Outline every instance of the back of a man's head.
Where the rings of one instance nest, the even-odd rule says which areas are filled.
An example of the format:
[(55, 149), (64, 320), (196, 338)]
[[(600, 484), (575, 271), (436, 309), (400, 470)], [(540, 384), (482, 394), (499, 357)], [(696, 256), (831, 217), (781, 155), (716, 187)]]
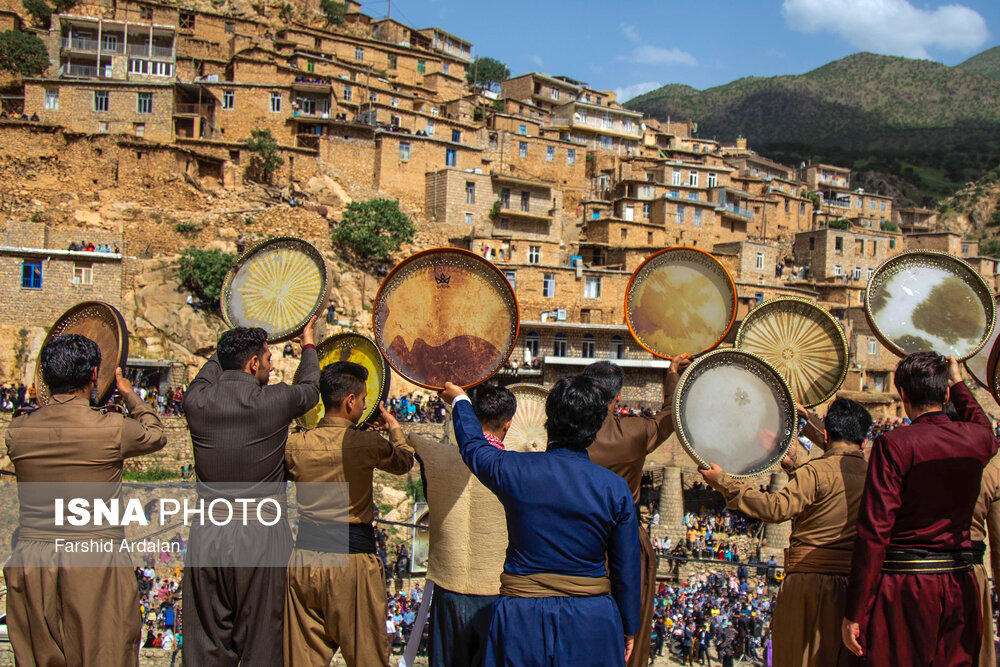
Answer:
[(584, 376), (591, 378), (600, 389), (605, 399), (605, 404), (609, 404), (617, 398), (622, 389), (624, 382), (624, 372), (621, 367), (607, 360), (603, 360), (588, 365), (583, 372)]
[(545, 426), (549, 441), (549, 447), (585, 450), (593, 442), (607, 415), (607, 403), (604, 392), (593, 378), (587, 375), (581, 375), (561, 379), (551, 390), (546, 402), (546, 421)]
[(320, 391), (325, 410), (329, 412), (338, 410), (349, 395), (362, 396), (366, 394), (366, 384), (368, 377), (368, 370), (363, 366), (354, 362), (346, 361), (338, 361), (324, 367), (320, 375)]
[(243, 370), (248, 362), (256, 355), (262, 355), (266, 347), (267, 333), (263, 328), (255, 328), (237, 327), (223, 333), (219, 340), (217, 351), (219, 363), (223, 370)]
[(946, 399), (949, 386), (949, 362), (945, 357), (934, 352), (919, 352), (909, 355), (898, 363), (894, 377), (894, 383), (898, 391), (902, 390), (908, 403), (915, 408), (921, 408), (943, 404)]
[(485, 431), (495, 432), (501, 430), (507, 422), (513, 418), (517, 407), (516, 399), (511, 391), (505, 387), (484, 383), (470, 389), (468, 394), (477, 418)]
[(68, 334), (53, 337), (45, 343), (40, 352), (40, 358), (43, 379), (52, 394), (72, 393), (86, 387), (92, 379), (94, 369), (101, 365), (101, 351), (95, 342), (79, 334)]
[(828, 439), (828, 443), (843, 442), (851, 443), (860, 446), (864, 443), (873, 421), (871, 415), (860, 403), (844, 398), (837, 398), (830, 406), (824, 419), (824, 424)]

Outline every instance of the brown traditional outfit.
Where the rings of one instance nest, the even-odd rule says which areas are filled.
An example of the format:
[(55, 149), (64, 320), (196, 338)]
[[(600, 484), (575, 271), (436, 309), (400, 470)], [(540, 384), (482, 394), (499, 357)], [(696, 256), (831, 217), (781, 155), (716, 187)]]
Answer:
[[(724, 473), (713, 486), (722, 492), (729, 507), (769, 523), (778, 523), (791, 519), (793, 523), (785, 558), (785, 576), (772, 615), (773, 661), (774, 667), (832, 667), (857, 662), (842, 643), (841, 631), (855, 532), (855, 522), (865, 479), (867, 465), (859, 447), (840, 445), (828, 449), (822, 456), (809, 460), (791, 472), (786, 486), (777, 493), (763, 492)], [(809, 434), (814, 443), (822, 445), (822, 437)]]
[[(299, 530), (287, 571), (287, 592), (285, 597), (283, 647), (287, 667), (326, 667), (339, 649), (349, 667), (389, 666), (389, 643), (385, 628), (386, 594), (382, 565), (375, 548), (373, 500), (373, 472), (376, 468), (399, 476), (411, 470), (415, 455), (398, 427), (390, 431), (388, 440), (374, 431), (360, 431), (347, 419), (326, 415), (313, 430), (292, 432), (286, 447), (285, 458), (290, 478), (298, 484)], [(319, 489), (305, 493), (303, 483), (337, 483), (346, 483), (348, 497)], [(349, 545), (337, 544), (331, 524), (349, 522)], [(347, 517), (341, 505), (346, 500)]]
[[(3, 572), (7, 583), (7, 622), (17, 665), (120, 667), (137, 666), (140, 632), (138, 588), (129, 553), (118, 549), (125, 532), (120, 528), (55, 528), (54, 521), (53, 492), (42, 492), (35, 497), (40, 501), (47, 495), (50, 502), (30, 503), (31, 494), (21, 494), (20, 523), (17, 545)], [(123, 459), (158, 451), (167, 443), (159, 416), (133, 392), (123, 397), (131, 417), (112, 412), (105, 414), (91, 408), (86, 399), (70, 395), (54, 395), (52, 403), (11, 421), (6, 437), (8, 453), (20, 483), (84, 483), (101, 483), (107, 501), (121, 488)], [(56, 537), (75, 541), (110, 540), (114, 547), (110, 553), (78, 554), (56, 549)]]
[[(995, 456), (986, 467), (983, 472), (980, 494), (974, 512), (971, 527), (971, 536), (974, 550), (981, 553), (986, 549), (985, 539), (989, 538), (990, 567), (994, 582), (1000, 581), (1000, 456)], [(993, 614), (991, 599), (991, 586), (986, 568), (982, 563), (975, 563), (974, 572), (977, 581), (982, 619), (982, 644), (979, 656), (979, 666), (984, 667), (993, 667), (996, 663)]]
[[(653, 417), (620, 417), (610, 410), (594, 441), (587, 450), (591, 461), (618, 474), (626, 480), (632, 493), (634, 502), (638, 504), (642, 473), (647, 455), (653, 452), (673, 433), (672, 399), (678, 379), (676, 374), (668, 372), (665, 390), (667, 401)], [(642, 577), (640, 619), (639, 629), (634, 639), (633, 651), (627, 667), (647, 667), (649, 658), (658, 559), (648, 533), (640, 528), (639, 533)]]

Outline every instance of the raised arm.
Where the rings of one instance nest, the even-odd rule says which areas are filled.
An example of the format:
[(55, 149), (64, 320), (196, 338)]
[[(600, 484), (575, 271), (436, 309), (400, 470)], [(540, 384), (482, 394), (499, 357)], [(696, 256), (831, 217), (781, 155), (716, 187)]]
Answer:
[(793, 518), (814, 501), (817, 495), (818, 479), (813, 468), (807, 465), (789, 474), (789, 482), (778, 492), (762, 492), (751, 485), (734, 478), (721, 470), (713, 476), (714, 468), (702, 473), (708, 483), (722, 493), (729, 508), (739, 510), (748, 515), (769, 523), (779, 523)]
[(674, 395), (681, 375), (691, 363), (691, 357), (687, 355), (679, 355), (671, 359), (670, 366), (666, 374), (664, 398), (665, 402), (659, 411), (654, 415), (653, 422), (649, 428), (649, 435), (647, 445), (647, 454), (653, 452), (674, 433), (673, 407)]
[(489, 444), (484, 435), (480, 423), (476, 417), (470, 400), (463, 394), (455, 399), (452, 408), (452, 415), (456, 437), (462, 458), (473, 474), (488, 488), (495, 494), (499, 496), (501, 488), (501, 464), (504, 456), (509, 454)]
[(133, 390), (131, 383), (123, 377), (120, 369), (115, 369), (116, 381), (119, 392), (122, 396), (129, 413), (123, 420), (120, 447), (121, 458), (124, 459), (154, 452), (163, 448), (168, 441), (161, 421), (157, 413), (145, 403), (141, 399)]
[(376, 462), (376, 468), (395, 475), (401, 475), (410, 471), (414, 463), (414, 450), (405, 437), (400, 426), (393, 416), (383, 406), (379, 404), (380, 422), (388, 431), (388, 441), (376, 432), (369, 432), (368, 437), (377, 440), (375, 444), (378, 455)]
[(975, 423), (986, 427), (993, 434), (992, 425), (990, 420), (977, 402), (964, 382), (959, 365), (955, 357), (949, 355), (949, 375), (950, 399), (956, 410), (959, 421)]
[(638, 530), (639, 526), (631, 494), (626, 485), (622, 484), (624, 494), (619, 500), (618, 516), (609, 536), (608, 553), (608, 570), (611, 586), (611, 594), (615, 601), (622, 619), (624, 634), (633, 637), (638, 631), (640, 622), (641, 570)]

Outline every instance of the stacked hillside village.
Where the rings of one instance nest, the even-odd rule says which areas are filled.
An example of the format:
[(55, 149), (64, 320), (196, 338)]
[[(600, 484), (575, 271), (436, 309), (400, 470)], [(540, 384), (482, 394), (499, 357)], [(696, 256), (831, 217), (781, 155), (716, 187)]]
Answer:
[[(866, 404), (876, 417), (902, 416), (891, 380), (898, 359), (878, 343), (863, 314), (864, 290), (875, 269), (891, 255), (913, 248), (944, 250), (968, 261), (995, 289), (999, 259), (979, 256), (978, 244), (948, 231), (935, 231), (932, 210), (894, 207), (891, 198), (852, 188), (850, 170), (828, 164), (780, 165), (752, 151), (744, 138), (730, 145), (698, 136), (695, 121), (659, 121), (623, 107), (612, 93), (564, 76), (529, 73), (502, 82), (498, 92), (471, 87), (466, 82), (473, 62), (473, 44), (437, 28), (417, 30), (391, 18), (376, 20), (348, 0), (343, 25), (324, 28), (319, 9), (307, 5), (308, 23), (285, 17), (279, 25), (263, 6), (256, 17), (186, 9), (150, 0), (83, 1), (68, 14), (53, 15), (49, 31), (36, 31), (48, 44), (51, 66), (43, 76), (24, 79), (23, 122), (88, 136), (107, 135), (136, 157), (130, 167), (141, 171), (144, 156), (173, 154), (195, 179), (225, 188), (238, 187), (251, 160), (245, 142), (253, 129), (267, 129), (278, 142), (285, 162), (273, 181), (293, 188), (325, 165), (325, 173), (369, 187), (413, 212), (419, 228), (450, 245), (471, 249), (498, 264), (516, 290), (521, 318), (519, 341), (501, 381), (551, 384), (597, 359), (612, 359), (627, 370), (623, 402), (634, 408), (660, 407), (667, 364), (636, 344), (624, 322), (623, 296), (632, 272), (654, 250), (679, 244), (712, 252), (733, 274), (739, 297), (738, 321), (755, 304), (785, 294), (817, 301), (836, 315), (848, 335), (851, 368), (841, 393)], [(46, 326), (73, 303), (96, 298), (121, 306), (127, 252), (85, 253), (65, 249), (80, 233), (56, 228), (40, 231), (26, 224), (8, 233), (0, 253), (4, 273), (22, 287), (12, 313)], [(0, 29), (25, 29), (15, 11), (2, 10)], [(128, 249), (132, 239), (95, 235), (95, 242)]]

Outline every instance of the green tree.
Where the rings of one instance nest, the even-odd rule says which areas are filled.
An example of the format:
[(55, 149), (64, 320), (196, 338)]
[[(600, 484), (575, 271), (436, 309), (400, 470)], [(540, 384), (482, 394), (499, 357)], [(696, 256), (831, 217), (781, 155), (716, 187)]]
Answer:
[(269, 182), (273, 173), (283, 165), (284, 161), (278, 152), (278, 143), (268, 129), (256, 129), (251, 131), (251, 138), (246, 141), (247, 149), (254, 153), (251, 159), (250, 166), (252, 177), (263, 182)]
[(52, 14), (52, 8), (43, 0), (21, 0), (25, 9), (34, 19), (39, 26), (45, 28), (49, 28)]
[(898, 231), (898, 227), (895, 223), (890, 220), (883, 219), (880, 223), (880, 228), (884, 231), (889, 231), (894, 232)]
[(47, 49), (41, 39), (35, 35), (17, 31), (10, 30), (0, 33), (0, 69), (9, 72), (26, 76), (37, 76), (43, 73), (49, 66), (49, 61)]
[(388, 259), (391, 253), (397, 251), (403, 244), (412, 240), (415, 233), (414, 225), (407, 215), (400, 210), (397, 201), (389, 199), (377, 198), (362, 202), (353, 202), (348, 205), (339, 224), (332, 231), (333, 241), (352, 252), (363, 261), (370, 262)]
[(993, 238), (980, 241), (979, 250), (980, 255), (988, 257), (1000, 257), (1000, 240)]
[(477, 57), (470, 66), (467, 77), (469, 84), (478, 85), (490, 90), (495, 91), (499, 89), (500, 83), (510, 77), (510, 70), (503, 62), (491, 57)]
[(326, 18), (327, 25), (342, 25), (345, 19), (346, 11), (345, 3), (334, 0), (320, 0), (320, 8)]
[(827, 226), (832, 229), (849, 230), (851, 226), (850, 222), (844, 218), (841, 218), (829, 221)]
[(183, 250), (178, 260), (178, 278), (183, 286), (200, 297), (203, 301), (212, 303), (218, 306), (222, 284), (226, 274), (236, 261), (237, 257), (235, 253), (224, 252), (218, 249), (207, 250), (194, 247), (188, 247)]

